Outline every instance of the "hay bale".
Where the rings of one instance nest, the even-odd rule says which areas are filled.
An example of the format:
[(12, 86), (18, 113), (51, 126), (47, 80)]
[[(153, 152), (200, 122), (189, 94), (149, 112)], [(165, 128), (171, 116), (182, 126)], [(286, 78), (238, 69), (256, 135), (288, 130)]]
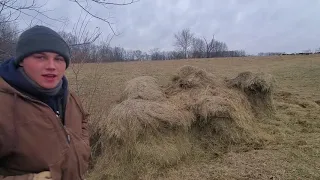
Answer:
[(184, 91), (177, 93), (168, 97), (168, 101), (173, 104), (180, 110), (191, 112), (192, 112), (192, 104), (194, 104), (195, 100), (195, 98), (191, 96), (190, 97), (190, 92), (187, 92)]
[(157, 102), (149, 101), (138, 99), (129, 99), (122, 102), (113, 108), (110, 112), (106, 120), (100, 122), (99, 126), (102, 134), (108, 138), (113, 137), (120, 139), (124, 142), (136, 142), (140, 135), (144, 135), (151, 134), (155, 135), (160, 133), (162, 131), (167, 131), (175, 129), (187, 130), (190, 126), (191, 122), (189, 113), (184, 113), (180, 111), (173, 105), (166, 103)]
[(275, 80), (271, 74), (262, 73), (255, 73), (255, 74), (251, 72), (241, 72), (243, 73), (239, 73), (239, 74), (236, 78), (232, 79), (229, 80), (229, 86), (236, 87), (244, 91), (254, 93), (268, 93), (273, 91), (274, 85)]
[[(184, 112), (179, 110), (173, 105), (167, 102), (156, 102), (138, 99), (128, 99), (115, 106), (110, 112), (106, 120), (100, 122), (99, 127), (100, 127), (99, 131), (101, 135), (100, 140), (103, 151), (100, 156), (101, 159), (97, 163), (96, 167), (102, 167), (94, 170), (99, 171), (105, 171), (100, 173), (110, 174), (117, 171), (119, 176), (128, 163), (133, 167), (137, 167), (137, 171), (142, 170), (145, 164), (157, 164), (159, 167), (176, 163), (190, 151), (191, 147), (189, 140), (186, 134), (191, 126), (192, 116), (191, 112)], [(108, 169), (109, 166), (113, 172), (101, 169)]]
[(166, 99), (166, 98), (164, 94), (158, 85), (156, 79), (150, 76), (142, 76), (133, 79), (127, 82), (124, 91), (122, 92), (121, 101), (128, 99), (141, 99), (155, 101), (162, 101)]
[(233, 101), (225, 97), (215, 96), (202, 96), (197, 102), (194, 106), (194, 110), (198, 118), (194, 125), (195, 128), (202, 138), (202, 139), (214, 144), (226, 147), (231, 144), (247, 143), (251, 143), (254, 141), (258, 141), (259, 138), (255, 136), (254, 130), (252, 126), (252, 114), (250, 114), (250, 110), (241, 108), (241, 104)]
[(212, 75), (212, 74), (205, 71), (196, 67), (185, 65), (187, 66), (182, 66), (172, 78), (172, 88), (190, 89), (191, 88), (199, 88), (211, 86), (215, 86), (216, 80), (215, 76)]
[[(173, 80), (171, 86), (166, 91), (169, 101), (176, 105), (181, 110), (192, 112), (194, 114), (195, 118), (192, 125), (192, 134), (202, 144), (213, 146), (227, 147), (232, 144), (245, 143), (259, 144), (264, 137), (255, 131), (255, 127), (253, 122), (254, 116), (251, 105), (245, 93), (233, 88), (229, 88), (228, 83), (220, 82), (209, 73), (197, 68), (190, 66), (184, 66), (179, 69), (177, 74)], [(197, 76), (199, 71), (202, 76)]]
[(275, 108), (273, 102), (272, 95), (273, 95), (275, 79), (270, 74), (262, 73), (257, 73), (255, 74), (251, 72), (245, 72), (241, 73), (236, 77), (232, 79), (228, 79), (227, 82), (228, 87), (231, 87), (236, 88), (240, 90), (246, 94), (253, 108), (257, 114), (269, 114), (273, 112), (274, 112)]
[(214, 118), (231, 118), (233, 117), (232, 114), (235, 110), (235, 108), (228, 100), (228, 99), (216, 96), (204, 96), (198, 101), (195, 107), (196, 109), (197, 114), (204, 120), (205, 124), (207, 123), (209, 119)]

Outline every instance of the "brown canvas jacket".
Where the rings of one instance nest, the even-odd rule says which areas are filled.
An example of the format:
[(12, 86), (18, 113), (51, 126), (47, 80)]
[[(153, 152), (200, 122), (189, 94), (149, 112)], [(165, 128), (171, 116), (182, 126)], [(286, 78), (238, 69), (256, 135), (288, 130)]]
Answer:
[(53, 180), (74, 180), (83, 179), (82, 176), (87, 172), (90, 155), (90, 150), (87, 120), (88, 114), (85, 113), (79, 100), (73, 93), (69, 92), (67, 102), (65, 114), (65, 126), (48, 105), (37, 100), (31, 98), (19, 92), (8, 84), (0, 77), (0, 180), (32, 180), (34, 173), (38, 173), (44, 171), (50, 171), (52, 175)]

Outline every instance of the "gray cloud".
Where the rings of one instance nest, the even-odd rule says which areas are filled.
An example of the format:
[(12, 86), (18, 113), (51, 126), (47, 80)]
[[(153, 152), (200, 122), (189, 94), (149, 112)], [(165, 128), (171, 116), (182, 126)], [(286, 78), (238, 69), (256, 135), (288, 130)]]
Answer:
[[(227, 43), (229, 49), (243, 49), (250, 53), (256, 53), (264, 51), (281, 51), (292, 52), (318, 48), (320, 47), (320, 0), (299, 1), (285, 0), (272, 0), (268, 1), (248, 0), (179, 0), (174, 1), (170, 0), (141, 0), (138, 2), (129, 6), (113, 7), (106, 9), (96, 6), (91, 7), (94, 12), (101, 16), (108, 17), (114, 17), (109, 20), (116, 24), (113, 27), (122, 34), (114, 38), (112, 42), (113, 46), (121, 46), (128, 49), (139, 49), (147, 51), (153, 48), (159, 48), (165, 50), (173, 49), (174, 34), (187, 27), (199, 37), (203, 37), (210, 38), (214, 33), (217, 40), (223, 41)], [(63, 0), (56, 0), (51, 2), (50, 7), (55, 9), (51, 15), (56, 16), (68, 16), (70, 20), (69, 26), (63, 28), (70, 30), (80, 15), (80, 8), (76, 7), (74, 3)], [(111, 33), (110, 28), (104, 23), (98, 20), (93, 19), (90, 25), (92, 28), (99, 27), (103, 30), (104, 37)], [(56, 28), (62, 28), (58, 23), (54, 22), (51, 24)]]

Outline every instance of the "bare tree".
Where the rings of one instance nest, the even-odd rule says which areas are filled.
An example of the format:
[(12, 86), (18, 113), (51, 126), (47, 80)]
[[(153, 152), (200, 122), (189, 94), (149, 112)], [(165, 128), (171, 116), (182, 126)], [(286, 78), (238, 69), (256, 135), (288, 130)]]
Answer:
[(146, 52), (143, 52), (142, 55), (142, 60), (150, 60), (151, 59), (150, 55)]
[[(22, 14), (23, 15), (32, 18), (32, 19), (30, 23), (31, 25), (34, 20), (36, 20), (44, 24), (50, 25), (48, 24), (46, 20), (51, 20), (58, 21), (64, 23), (66, 22), (66, 19), (62, 18), (54, 18), (47, 15), (46, 13), (48, 10), (43, 9), (47, 2), (40, 1), (43, 3), (41, 4), (36, 0), (0, 0), (0, 15), (5, 18), (3, 18), (0, 22), (0, 23), (7, 22), (12, 22), (18, 20)], [(45, 20), (41, 19), (43, 18), (47, 19)]]
[(184, 57), (184, 56), (183, 52), (179, 51), (172, 51), (168, 52), (168, 58), (169, 60), (176, 59), (183, 59)]
[(188, 58), (188, 53), (192, 45), (194, 35), (190, 31), (190, 29), (183, 29), (183, 30), (174, 35), (175, 39), (175, 43), (174, 44), (177, 48), (182, 50), (184, 54), (184, 58)]
[(103, 42), (102, 43), (99, 47), (98, 52), (98, 56), (100, 60), (101, 58), (102, 63), (103, 62), (113, 61), (113, 51), (111, 47), (110, 48), (109, 43)]
[(77, 22), (74, 26), (72, 30), (72, 32), (66, 32), (62, 31), (58, 33), (64, 38), (71, 48), (73, 59), (72, 57), (73, 63), (81, 63), (88, 62), (90, 58), (91, 52), (91, 50), (95, 48), (94, 47), (93, 43), (100, 37), (101, 33), (101, 31), (97, 28), (96, 28), (92, 31), (89, 30), (88, 26), (91, 19), (92, 18), (89, 19), (87, 13), (83, 18), (82, 15), (81, 13), (80, 15)]
[(215, 57), (222, 57), (226, 56), (223, 54), (225, 54), (224, 52), (228, 51), (228, 47), (227, 47), (226, 43), (218, 41), (214, 41), (214, 45), (213, 52), (212, 56)]
[(217, 57), (219, 57), (228, 56), (226, 52), (227, 50), (228, 52), (228, 48), (225, 42), (217, 41), (215, 40), (215, 36), (213, 35), (211, 40), (209, 42), (205, 37), (204, 39), (206, 46), (206, 58)]
[(134, 51), (133, 52), (134, 56), (134, 60), (137, 60), (142, 61), (143, 59), (143, 54), (141, 50), (136, 50)]
[(206, 41), (208, 40), (205, 38), (204, 39), (206, 46), (206, 58), (208, 58), (212, 57), (212, 52), (213, 54), (215, 43), (215, 41), (214, 34), (212, 38), (210, 41)]
[(130, 1), (123, 0), (123, 2), (121, 3), (112, 2), (104, 0), (88, 0), (84, 1), (76, 0), (70, 0), (68, 1), (74, 2), (80, 7), (88, 14), (92, 17), (102, 21), (103, 22), (107, 23), (114, 34), (117, 35), (117, 34), (112, 26), (112, 23), (107, 19), (109, 18), (99, 16), (94, 13), (92, 9), (91, 11), (89, 7), (93, 6), (91, 5), (93, 4), (97, 4), (107, 9), (111, 7), (109, 6), (124, 6), (132, 4), (137, 2), (140, 0), (128, 0)]
[[(21, 15), (26, 16), (33, 19), (29, 23), (29, 27), (35, 20), (41, 22), (42, 24), (51, 25), (46, 20), (51, 20), (59, 22), (65, 24), (68, 22), (66, 17), (55, 18), (50, 16), (47, 12), (52, 10), (44, 9), (47, 2), (43, 2), (42, 0), (0, 0), (0, 15), (5, 18), (0, 22), (8, 22), (15, 21), (19, 19)], [(80, 7), (84, 12), (92, 18), (94, 18), (108, 24), (114, 35), (117, 35), (111, 23), (107, 17), (103, 17), (98, 15), (91, 9), (92, 5), (99, 5), (107, 10), (112, 6), (124, 6), (132, 4), (137, 2), (140, 0), (127, 0), (129, 1), (123, 0), (123, 3), (112, 2), (105, 0), (69, 0), (70, 2), (74, 2), (76, 6)]]
[(192, 45), (192, 57), (195, 58), (203, 58), (205, 55), (206, 48), (205, 43), (202, 39), (198, 38), (193, 38)]
[(124, 61), (125, 59), (125, 52), (124, 48), (118, 47), (114, 47), (113, 52), (114, 57), (114, 61)]
[(165, 54), (165, 53), (160, 51), (159, 48), (153, 48), (155, 49), (151, 49), (150, 52), (151, 60), (164, 60), (166, 59)]
[[(14, 49), (15, 47), (16, 42), (18, 38), (18, 31), (17, 27), (13, 22), (3, 21), (0, 24), (0, 61), (1, 61), (7, 58), (12, 57), (15, 53)], [(0, 16), (0, 20), (4, 18), (1, 18)]]

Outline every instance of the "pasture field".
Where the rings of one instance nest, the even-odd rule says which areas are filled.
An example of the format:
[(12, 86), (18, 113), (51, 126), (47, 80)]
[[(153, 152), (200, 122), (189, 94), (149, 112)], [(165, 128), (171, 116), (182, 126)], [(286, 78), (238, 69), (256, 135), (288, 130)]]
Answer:
[[(271, 179), (275, 180), (282, 179), (320, 179), (320, 55), (292, 56), (255, 57), (228, 58), (198, 59), (163, 61), (150, 61), (95, 64), (75, 64), (68, 70), (67, 75), (71, 88), (79, 94), (87, 110), (91, 114), (89, 123), (92, 133), (99, 127), (99, 121), (104, 121), (113, 107), (118, 104), (126, 82), (140, 76), (153, 76), (161, 87), (166, 86), (177, 69), (185, 65), (195, 66), (213, 74), (216, 78), (220, 79), (236, 77), (239, 73), (247, 71), (270, 73), (275, 79), (275, 86), (272, 96), (276, 110), (274, 116), (261, 119), (256, 121), (262, 131), (267, 134), (269, 138), (262, 146), (238, 147), (233, 147), (221, 152), (213, 152), (209, 149), (201, 150), (193, 149), (191, 153), (176, 163), (159, 167), (152, 165), (148, 168), (141, 171), (128, 167), (127, 172), (131, 174), (129, 179), (165, 179), (180, 180), (203, 179)], [(98, 150), (94, 146), (99, 137), (97, 135), (92, 138), (92, 145), (94, 150), (93, 159), (97, 158)], [(103, 176), (107, 179), (117, 179), (116, 176)], [(87, 178), (93, 177), (95, 174), (89, 174)], [(93, 171), (96, 166), (92, 165)]]

